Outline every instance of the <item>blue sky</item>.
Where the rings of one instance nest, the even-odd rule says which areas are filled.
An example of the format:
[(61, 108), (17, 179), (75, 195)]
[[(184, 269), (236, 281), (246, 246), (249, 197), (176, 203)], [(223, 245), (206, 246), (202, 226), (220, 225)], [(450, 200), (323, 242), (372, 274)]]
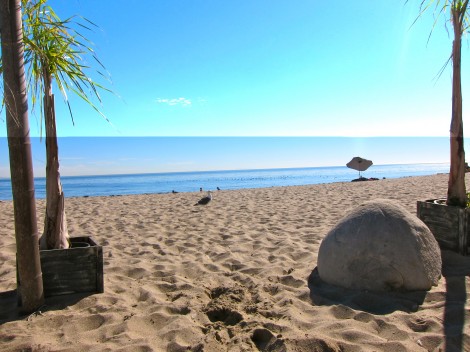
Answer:
[[(452, 39), (448, 37), (443, 20), (438, 24), (428, 44), (427, 40), (433, 23), (432, 11), (410, 28), (418, 12), (418, 1), (382, 1), (362, 0), (351, 2), (257, 0), (226, 1), (212, 0), (184, 0), (174, 1), (150, 0), (135, 2), (120, 0), (89, 1), (85, 0), (49, 1), (62, 18), (75, 14), (80, 14), (96, 23), (100, 29), (89, 35), (96, 45), (95, 50), (111, 75), (112, 83), (107, 85), (119, 96), (104, 93), (101, 109), (111, 121), (110, 125), (85, 104), (72, 98), (75, 120), (74, 127), (64, 104), (57, 102), (58, 136), (390, 136), (447, 136), (450, 122), (451, 84), (450, 66), (438, 81), (435, 77), (450, 55)], [(463, 74), (464, 102), (467, 86), (468, 43), (464, 42)], [(31, 118), (32, 136), (39, 136), (39, 115), (37, 111)], [(0, 136), (6, 136), (5, 122), (1, 121)]]
[[(437, 74), (449, 57), (452, 40), (446, 31), (444, 21), (438, 22), (429, 42), (428, 37), (433, 24), (432, 12), (428, 13), (410, 28), (418, 13), (420, 0), (400, 1), (380, 1), (366, 0), (335, 2), (312, 0), (283, 1), (279, 0), (180, 0), (176, 1), (148, 0), (136, 2), (121, 0), (49, 0), (51, 5), (62, 18), (79, 14), (95, 22), (100, 28), (90, 35), (96, 46), (95, 50), (111, 75), (112, 84), (106, 83), (116, 94), (102, 93), (103, 101), (101, 109), (112, 123), (107, 122), (85, 104), (70, 96), (75, 119), (74, 126), (56, 88), (57, 129), (60, 137), (229, 136), (304, 136), (315, 137), (448, 136), (451, 108), (451, 65), (438, 80)], [(416, 162), (447, 161), (447, 149), (423, 155), (418, 146), (409, 146), (410, 159)], [(468, 41), (463, 42), (463, 74), (464, 118), (469, 110), (465, 104), (468, 91)], [(39, 115), (38, 111), (30, 114), (31, 136), (40, 136)], [(246, 160), (226, 168), (246, 168), (255, 160)], [(7, 135), (3, 116), (0, 125), (0, 138)], [(391, 149), (385, 163), (398, 159)], [(196, 169), (217, 169), (217, 164), (206, 166), (200, 164)], [(325, 164), (312, 159), (306, 167)], [(464, 134), (470, 133), (470, 125), (464, 123)], [(155, 171), (166, 169), (156, 166)]]

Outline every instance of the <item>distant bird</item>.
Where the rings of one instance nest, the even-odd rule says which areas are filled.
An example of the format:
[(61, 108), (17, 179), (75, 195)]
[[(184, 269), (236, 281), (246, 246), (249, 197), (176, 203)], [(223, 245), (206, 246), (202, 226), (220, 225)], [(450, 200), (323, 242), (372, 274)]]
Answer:
[(217, 190), (220, 191), (220, 189), (221, 188), (217, 187)]
[(210, 191), (208, 191), (206, 196), (200, 199), (195, 205), (205, 205), (209, 203), (212, 199), (212, 192)]

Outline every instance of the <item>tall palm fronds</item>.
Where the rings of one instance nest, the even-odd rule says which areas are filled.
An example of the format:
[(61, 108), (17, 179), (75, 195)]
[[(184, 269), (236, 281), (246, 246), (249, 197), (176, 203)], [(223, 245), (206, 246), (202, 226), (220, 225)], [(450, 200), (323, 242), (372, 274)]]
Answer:
[(106, 87), (92, 80), (86, 73), (91, 67), (84, 62), (86, 57), (91, 58), (103, 71), (97, 70), (96, 74), (109, 79), (109, 75), (93, 49), (93, 43), (74, 28), (79, 27), (90, 32), (97, 27), (94, 23), (83, 17), (75, 15), (64, 20), (60, 19), (51, 7), (47, 5), (47, 0), (22, 0), (24, 11), (23, 24), (25, 51), (25, 65), (27, 69), (27, 81), (28, 89), (32, 99), (33, 109), (38, 102), (41, 107), (41, 113), (44, 109), (42, 107), (43, 101), (42, 96), (49, 88), (50, 83), (53, 79), (57, 85), (64, 100), (68, 107), (72, 121), (74, 120), (72, 110), (68, 99), (67, 92), (72, 92), (88, 103), (92, 107), (104, 118), (109, 121), (93, 102), (94, 97), (101, 103), (99, 89), (109, 91)]
[[(426, 13), (432, 11), (434, 20), (433, 25), (430, 32), (429, 37), (430, 38), (436, 26), (443, 16), (445, 21), (452, 21), (452, 26), (453, 24), (452, 12), (454, 8), (458, 15), (459, 19), (457, 27), (461, 29), (461, 34), (463, 34), (469, 30), (470, 26), (470, 19), (467, 12), (468, 2), (467, 0), (421, 0), (419, 7), (419, 13), (413, 24), (416, 23), (419, 18)], [(410, 0), (405, 1), (408, 3)]]

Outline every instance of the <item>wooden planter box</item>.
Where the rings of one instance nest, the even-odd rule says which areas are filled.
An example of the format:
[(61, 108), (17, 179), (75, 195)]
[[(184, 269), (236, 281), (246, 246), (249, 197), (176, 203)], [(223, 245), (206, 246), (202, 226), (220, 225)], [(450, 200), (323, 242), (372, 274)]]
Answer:
[(417, 215), (429, 228), (438, 242), (441, 248), (451, 250), (459, 253), (463, 255), (469, 254), (469, 240), (468, 232), (470, 229), (470, 208), (464, 208), (447, 205), (439, 200), (417, 201)]
[[(103, 260), (103, 249), (90, 237), (70, 237), (71, 248), (65, 249), (39, 250), (43, 282), (44, 294), (45, 297), (77, 293), (104, 293)], [(19, 279), (17, 276), (18, 287), (20, 287)]]
[[(43, 280), (43, 284), (45, 297), (65, 294), (80, 293), (104, 293), (103, 272), (103, 249), (90, 237), (74, 237), (70, 238), (71, 248), (65, 249), (40, 250), (40, 257)], [(83, 244), (90, 245), (83, 248)]]

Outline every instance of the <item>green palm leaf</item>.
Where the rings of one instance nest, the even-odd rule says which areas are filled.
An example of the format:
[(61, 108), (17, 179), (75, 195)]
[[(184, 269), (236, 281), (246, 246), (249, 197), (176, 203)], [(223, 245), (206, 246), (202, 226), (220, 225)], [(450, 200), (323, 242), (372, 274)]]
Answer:
[(91, 79), (87, 73), (92, 68), (83, 62), (85, 57), (91, 57), (98, 65), (100, 69), (95, 72), (101, 77), (109, 79), (109, 74), (93, 49), (93, 43), (74, 28), (78, 27), (85, 30), (90, 31), (97, 27), (92, 21), (80, 16), (72, 16), (62, 21), (51, 7), (47, 5), (47, 0), (22, 0), (23, 10), (23, 36), (25, 48), (25, 65), (27, 69), (27, 81), (33, 109), (39, 103), (41, 114), (41, 120), (43, 117), (43, 101), (42, 96), (45, 92), (46, 86), (45, 80), (52, 78), (56, 84), (64, 101), (67, 105), (73, 124), (74, 119), (67, 92), (72, 92), (87, 103), (107, 121), (110, 122), (94, 102), (102, 102), (98, 90), (112, 91)]

